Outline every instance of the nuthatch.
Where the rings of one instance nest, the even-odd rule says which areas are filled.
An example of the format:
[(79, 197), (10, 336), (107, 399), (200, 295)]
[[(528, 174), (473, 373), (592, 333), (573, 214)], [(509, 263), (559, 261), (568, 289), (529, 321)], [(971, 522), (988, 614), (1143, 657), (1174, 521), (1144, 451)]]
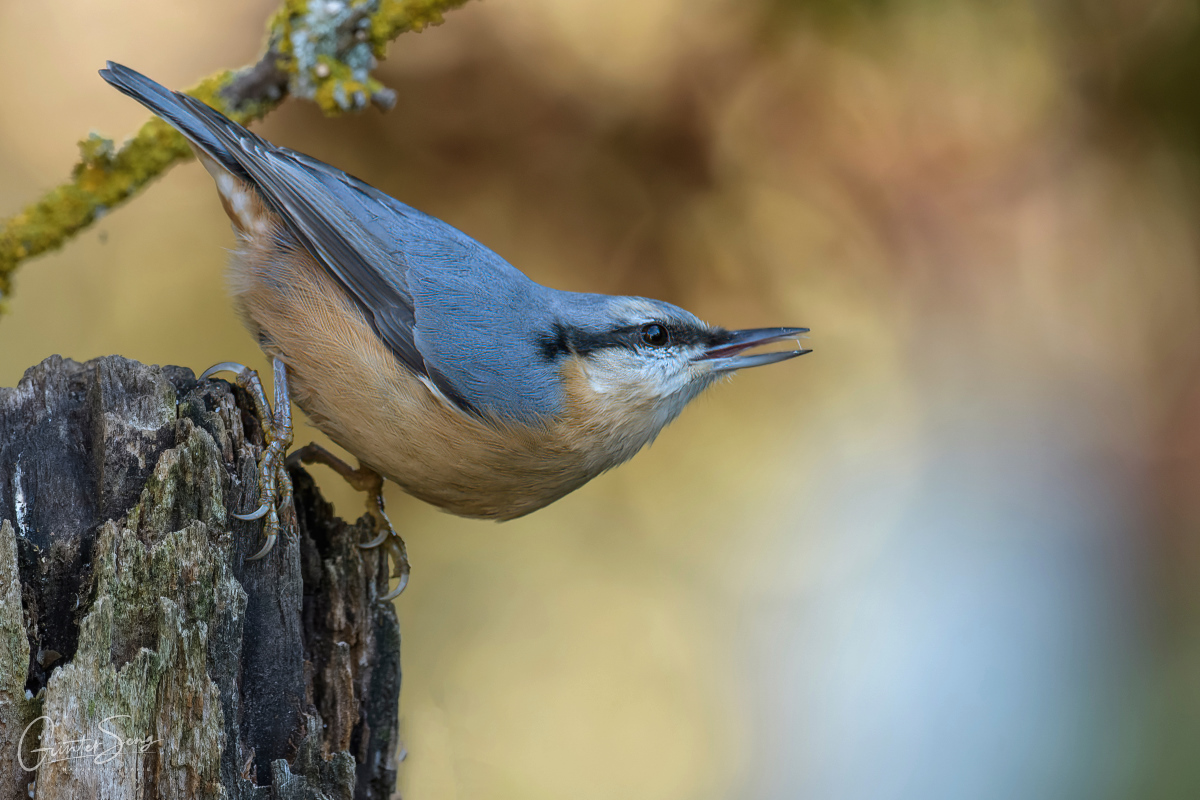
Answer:
[(256, 374), (239, 364), (218, 364), (203, 375), (230, 368), (256, 400), (268, 443), (259, 467), (261, 508), (243, 518), (267, 517), (265, 555), (279, 531), (279, 509), (287, 507), (291, 488), (282, 459), (291, 440), (289, 395), (319, 429), (361, 461), (357, 471), (313, 444), (292, 457), (328, 464), (370, 494), (380, 536), (365, 547), (389, 543), (402, 590), (409, 570), (403, 544), (384, 517), (380, 474), (421, 499), (459, 516), (509, 520), (544, 507), (633, 456), (707, 386), (735, 370), (783, 361), (811, 351), (802, 349), (746, 355), (748, 348), (801, 336), (804, 327), (728, 331), (705, 323), (680, 307), (651, 299), (558, 291), (535, 283), (486, 247), (453, 228), (316, 159), (267, 142), (196, 99), (173, 92), (128, 68), (109, 62), (102, 77), (180, 130), (212, 177), (240, 240), (230, 267), (232, 294), (241, 317), (275, 365), (275, 408), (272, 412)]

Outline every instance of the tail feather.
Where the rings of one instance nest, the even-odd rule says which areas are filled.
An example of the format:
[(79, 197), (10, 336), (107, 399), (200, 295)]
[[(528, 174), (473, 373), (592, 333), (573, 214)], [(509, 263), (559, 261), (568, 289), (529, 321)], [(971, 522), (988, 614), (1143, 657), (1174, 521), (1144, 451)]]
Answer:
[[(181, 133), (193, 147), (208, 156), (222, 167), (240, 177), (244, 177), (244, 172), (211, 131), (210, 124), (203, 119), (185, 103), (182, 96), (136, 71), (117, 63), (109, 61), (106, 68), (99, 71), (101, 77), (120, 91), (136, 100), (162, 118)], [(230, 126), (242, 127), (221, 115), (221, 120)]]

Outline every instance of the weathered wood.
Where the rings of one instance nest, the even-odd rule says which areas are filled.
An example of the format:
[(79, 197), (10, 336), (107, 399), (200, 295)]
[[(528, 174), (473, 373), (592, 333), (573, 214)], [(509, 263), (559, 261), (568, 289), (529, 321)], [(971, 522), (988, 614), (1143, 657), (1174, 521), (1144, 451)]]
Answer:
[(16, 389), (0, 389), (0, 800), (37, 798), (388, 798), (394, 788), (398, 745), (399, 635), (394, 609), (376, 601), (387, 565), (379, 555), (356, 547), (369, 533), (365, 519), (353, 527), (334, 517), (305, 472), (294, 470), (298, 525), (261, 562), (244, 561), (261, 546), (261, 522), (236, 521), (230, 512), (254, 507), (261, 432), (247, 398), (224, 382), (197, 383), (189, 369), (151, 367), (113, 356), (81, 364), (54, 356), (28, 371)]

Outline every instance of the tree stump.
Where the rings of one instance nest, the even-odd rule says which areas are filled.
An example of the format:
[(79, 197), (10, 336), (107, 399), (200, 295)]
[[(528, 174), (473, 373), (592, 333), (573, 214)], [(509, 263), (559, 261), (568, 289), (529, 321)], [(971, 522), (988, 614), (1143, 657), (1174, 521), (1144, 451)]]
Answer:
[(146, 366), (114, 355), (81, 364), (55, 356), (28, 371), (17, 387), (0, 390), (0, 800), (79, 798), (389, 798), (394, 788), (398, 758), (399, 632), (394, 608), (377, 600), (386, 587), (386, 558), (357, 546), (372, 535), (366, 517), (353, 526), (335, 518), (304, 470), (293, 470), (298, 530), (286, 531), (266, 559), (246, 561), (262, 544), (262, 521), (243, 522), (230, 515), (256, 506), (256, 459), (262, 447), (261, 429), (243, 392), (222, 381), (198, 382), (187, 368)]

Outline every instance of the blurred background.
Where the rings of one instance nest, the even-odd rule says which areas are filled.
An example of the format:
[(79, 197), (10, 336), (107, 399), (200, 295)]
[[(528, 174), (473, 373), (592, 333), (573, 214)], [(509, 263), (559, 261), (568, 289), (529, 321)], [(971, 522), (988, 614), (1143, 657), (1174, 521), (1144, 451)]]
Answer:
[[(326, 160), (477, 237), (537, 280), (565, 289), (659, 296), (726, 326), (809, 325), (814, 354), (717, 385), (638, 458), (534, 516), (502, 525), (451, 518), (393, 491), (387, 501), (414, 561), (413, 582), (397, 603), (404, 639), (402, 794), (407, 798), (856, 800), (1194, 798), (1200, 795), (1200, 177), (1200, 8), (1189, 0), (959, 0), (486, 0), (448, 14), (446, 25), (397, 39), (378, 75), (400, 95), (394, 111), (331, 119), (292, 101), (256, 128), (269, 138)], [(110, 353), (198, 370), (227, 359), (266, 366), (224, 298), (223, 267), (233, 237), (207, 174), (189, 162), (56, 253), (23, 266), (0, 330), (0, 386), (53, 352), (81, 360)], [(12, 214), (67, 176), (83, 135), (129, 136), (147, 114), (95, 76), (106, 58), (122, 61), (175, 88), (256, 57), (271, 0), (156, 3), (0, 0), (0, 216)], [(316, 477), (346, 517), (361, 514), (361, 500), (325, 470)]]

